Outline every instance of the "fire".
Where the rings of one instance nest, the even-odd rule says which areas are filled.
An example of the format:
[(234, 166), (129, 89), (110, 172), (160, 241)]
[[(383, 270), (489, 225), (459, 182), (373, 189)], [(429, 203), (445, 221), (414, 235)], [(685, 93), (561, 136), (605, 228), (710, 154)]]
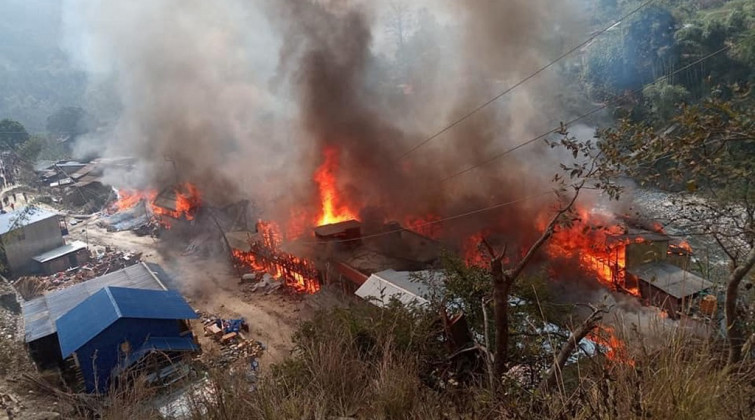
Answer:
[(631, 239), (620, 235), (625, 234), (625, 230), (621, 225), (604, 223), (608, 220), (601, 220), (600, 216), (592, 215), (584, 210), (580, 210), (579, 215), (571, 226), (559, 228), (554, 234), (547, 250), (551, 257), (555, 258), (562, 257), (578, 259), (582, 268), (594, 274), (599, 282), (612, 289), (620, 289), (638, 297), (640, 293), (636, 287), (628, 287), (625, 283), (626, 245), (633, 241), (642, 242), (642, 238)]
[(281, 239), (280, 228), (273, 222), (258, 221), (257, 227), (259, 239), (250, 243), (251, 250), (247, 252), (235, 249), (232, 252), (234, 258), (237, 263), (258, 272), (265, 272), (278, 279), (283, 280), (286, 286), (300, 293), (313, 294), (320, 290), (320, 284), (317, 279), (318, 273), (313, 262), (279, 250)]
[(317, 224), (320, 225), (326, 225), (356, 219), (355, 212), (351, 210), (339, 195), (337, 184), (336, 175), (339, 163), (339, 151), (333, 147), (329, 147), (324, 150), (324, 162), (319, 166), (314, 175), (314, 179), (318, 186), (321, 204), (321, 208)]
[(405, 221), (405, 225), (411, 230), (433, 239), (439, 239), (441, 235), (441, 226), (439, 222), (442, 217), (432, 214), (430, 214), (424, 217), (408, 217)]
[(624, 342), (617, 337), (616, 336), (612, 327), (604, 325), (599, 325), (597, 330), (592, 332), (587, 337), (599, 346), (605, 349), (605, 355), (608, 360), (615, 364), (625, 364), (631, 366), (635, 366), (635, 361), (631, 358)]
[[(156, 190), (128, 190), (126, 189), (118, 190), (118, 199), (110, 206), (110, 212), (114, 213), (132, 208), (142, 201), (146, 202), (148, 210), (154, 215), (161, 216), (167, 216), (177, 219), (193, 220), (197, 209), (201, 203), (200, 194), (198, 188), (194, 185), (190, 183), (185, 183), (175, 188), (174, 192), (176, 200), (175, 205), (175, 210), (165, 208), (157, 205), (156, 201), (159, 195)], [(170, 228), (170, 224), (164, 219), (159, 221), (164, 228)]]
[(111, 206), (111, 210), (113, 213), (130, 209), (137, 205), (140, 201), (144, 200), (148, 202), (152, 202), (158, 194), (154, 191), (148, 190), (149, 191), (127, 190), (118, 190), (117, 193), (118, 198)]
[(485, 232), (479, 232), (466, 238), (462, 245), (462, 254), (465, 264), (469, 267), (481, 267), (485, 268), (489, 267), (490, 262), (486, 255), (486, 251), (482, 249), (482, 242), (485, 237)]
[(193, 220), (195, 211), (201, 205), (201, 200), (198, 188), (194, 185), (187, 182), (175, 188), (174, 193), (176, 198), (175, 207), (175, 211), (170, 209), (165, 208), (158, 206), (154, 203), (154, 199), (150, 201), (150, 208), (154, 214), (165, 215), (177, 219), (185, 218), (187, 220)]

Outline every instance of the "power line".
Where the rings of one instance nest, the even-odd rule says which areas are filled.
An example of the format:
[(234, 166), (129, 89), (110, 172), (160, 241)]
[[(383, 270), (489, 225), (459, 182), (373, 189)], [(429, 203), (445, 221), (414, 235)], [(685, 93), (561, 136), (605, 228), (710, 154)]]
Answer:
[[(497, 154), (479, 163), (454, 173), (442, 179), (441, 182), (445, 182), (451, 179), (486, 165), (519, 149), (535, 142), (561, 130), (562, 126), (557, 127)], [(730, 49), (734, 45), (728, 45), (693, 62), (667, 75), (662, 76), (654, 81), (635, 90), (629, 93), (640, 93), (647, 87), (662, 82), (671, 77), (685, 70), (725, 51)], [(577, 117), (566, 122), (562, 125), (568, 126), (600, 111), (606, 108), (612, 103), (624, 97), (622, 96), (616, 96), (615, 98)]]
[(630, 17), (651, 3), (656, 0), (648, 0), (622, 17), (617, 21), (597, 32), (590, 37), (585, 41), (577, 45), (523, 79), (461, 116), (445, 127), (418, 143), (402, 154), (398, 159), (401, 160), (423, 146), (441, 135), (499, 99), (544, 71), (571, 54), (576, 51), (592, 42), (593, 40), (602, 35), (619, 23)]
[[(542, 193), (532, 195), (515, 200), (497, 204), (451, 216), (415, 225), (415, 228), (420, 229), (424, 227), (470, 216), (515, 204), (552, 193), (550, 192), (540, 192)], [(442, 180), (442, 182), (487, 164), (510, 153), (560, 130), (562, 127), (558, 127), (496, 155), (479, 164), (466, 169), (450, 176)], [(706, 60), (731, 48), (734, 45), (724, 47), (693, 62), (667, 75), (663, 76), (635, 91), (640, 91), (646, 87), (660, 82), (674, 75)], [(353, 239), (336, 240), (328, 241), (337, 243), (344, 242), (352, 242), (357, 239), (366, 239), (383, 236), (400, 232), (406, 229), (401, 228), (368, 235)], [(598, 107), (569, 121), (564, 125), (569, 125), (584, 118), (606, 108), (612, 102), (610, 101)], [(300, 242), (301, 244), (316, 244), (321, 242), (312, 241)], [(713, 141), (699, 146), (708, 146)], [(660, 156), (656, 161), (664, 157)], [(613, 100), (620, 99), (618, 96)]]

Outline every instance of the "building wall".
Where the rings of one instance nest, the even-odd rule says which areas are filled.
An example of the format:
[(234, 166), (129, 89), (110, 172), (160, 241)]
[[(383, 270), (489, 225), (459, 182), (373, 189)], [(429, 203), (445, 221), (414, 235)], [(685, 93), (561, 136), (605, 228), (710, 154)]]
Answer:
[[(89, 260), (89, 253), (87, 249), (81, 249), (75, 253), (64, 255), (60, 257), (41, 264), (42, 272), (47, 275), (53, 274), (58, 272), (63, 271), (75, 266), (80, 266)], [(72, 265), (71, 257), (74, 260)]]
[(676, 313), (682, 308), (683, 302), (682, 300), (669, 295), (646, 281), (639, 279), (639, 288), (642, 297), (650, 302), (654, 306), (658, 307), (666, 311), (671, 319), (676, 319)]
[(36, 267), (32, 259), (35, 256), (64, 245), (64, 241), (61, 233), (58, 216), (54, 216), (22, 227), (9, 232), (0, 237), (3, 243), (9, 268), (13, 277), (33, 272)]
[(665, 260), (667, 256), (669, 241), (643, 241), (645, 242), (627, 244), (625, 250), (626, 264), (626, 268), (630, 269), (643, 264)]
[(84, 380), (87, 392), (106, 392), (110, 384), (110, 375), (112, 371), (123, 359), (126, 355), (121, 350), (121, 343), (128, 341), (132, 350), (138, 349), (148, 337), (180, 337), (180, 326), (178, 320), (136, 319), (125, 318), (117, 321), (78, 350), (76, 354)]

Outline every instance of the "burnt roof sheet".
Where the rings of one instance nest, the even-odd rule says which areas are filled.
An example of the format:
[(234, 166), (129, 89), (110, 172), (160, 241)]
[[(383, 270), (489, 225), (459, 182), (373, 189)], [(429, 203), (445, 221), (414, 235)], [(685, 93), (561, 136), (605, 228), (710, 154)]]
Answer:
[(649, 284), (678, 299), (688, 297), (714, 286), (713, 283), (698, 276), (669, 263), (661, 262), (654, 262), (645, 264), (626, 270), (637, 277), (642, 281)]
[(55, 321), (89, 297), (107, 286), (126, 287), (130, 288), (156, 290), (167, 290), (164, 280), (157, 276), (161, 273), (151, 269), (144, 263), (139, 263), (85, 282), (76, 284), (61, 290), (51, 292), (22, 304), (22, 309), (25, 328), (25, 341), (30, 342), (57, 332)]

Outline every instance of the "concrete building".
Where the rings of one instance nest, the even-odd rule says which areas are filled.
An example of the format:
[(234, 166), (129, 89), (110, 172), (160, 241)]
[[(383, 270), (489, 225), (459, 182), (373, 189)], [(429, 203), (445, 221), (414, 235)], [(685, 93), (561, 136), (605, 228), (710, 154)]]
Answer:
[(67, 244), (36, 256), (33, 259), (38, 266), (36, 271), (45, 275), (49, 275), (63, 271), (73, 267), (78, 267), (89, 261), (90, 254), (86, 244), (80, 241), (73, 241)]
[(61, 229), (59, 216), (55, 213), (38, 208), (27, 207), (0, 214), (0, 240), (5, 262), (10, 273), (14, 277), (34, 272), (37, 267), (33, 259), (34, 257), (64, 245)]

